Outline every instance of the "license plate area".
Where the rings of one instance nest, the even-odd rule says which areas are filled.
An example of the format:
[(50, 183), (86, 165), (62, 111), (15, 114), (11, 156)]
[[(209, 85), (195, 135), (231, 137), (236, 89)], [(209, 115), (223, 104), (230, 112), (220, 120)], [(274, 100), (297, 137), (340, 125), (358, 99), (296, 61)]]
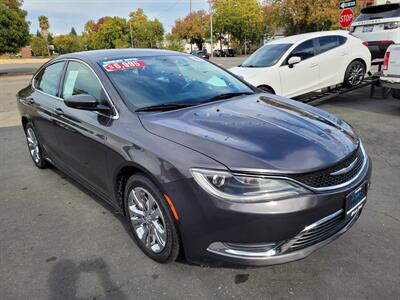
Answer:
[(346, 214), (347, 217), (352, 216), (356, 213), (361, 206), (365, 203), (367, 195), (367, 184), (363, 184), (363, 185), (359, 187), (349, 194), (346, 198), (346, 204), (345, 208)]
[(372, 32), (374, 28), (374, 25), (370, 25), (372, 26), (364, 26), (363, 28), (363, 32), (366, 33)]

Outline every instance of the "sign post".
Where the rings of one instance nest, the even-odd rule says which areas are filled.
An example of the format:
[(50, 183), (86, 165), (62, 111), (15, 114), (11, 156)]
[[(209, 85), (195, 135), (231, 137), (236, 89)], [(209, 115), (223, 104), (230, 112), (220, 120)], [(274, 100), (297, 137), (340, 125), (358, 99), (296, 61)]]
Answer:
[(340, 25), (345, 28), (349, 27), (352, 24), (354, 15), (352, 10), (350, 9), (344, 9), (341, 13), (339, 19)]

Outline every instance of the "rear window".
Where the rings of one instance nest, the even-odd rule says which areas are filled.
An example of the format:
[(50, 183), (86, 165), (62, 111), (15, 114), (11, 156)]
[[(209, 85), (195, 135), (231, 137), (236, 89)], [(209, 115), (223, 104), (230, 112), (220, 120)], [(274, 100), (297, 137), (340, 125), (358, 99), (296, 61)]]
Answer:
[(356, 20), (356, 22), (361, 21), (374, 20), (378, 19), (391, 18), (400, 17), (400, 4), (387, 4), (389, 5), (384, 5), (368, 7), (361, 10), (361, 14)]

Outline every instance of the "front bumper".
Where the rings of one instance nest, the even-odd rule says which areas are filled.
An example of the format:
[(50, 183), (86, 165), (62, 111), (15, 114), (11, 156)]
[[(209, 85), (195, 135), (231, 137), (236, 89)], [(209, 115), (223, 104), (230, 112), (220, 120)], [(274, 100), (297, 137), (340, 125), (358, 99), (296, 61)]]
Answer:
[[(366, 164), (359, 176), (347, 186), (332, 191), (316, 192), (309, 195), (277, 201), (273, 201), (262, 203), (235, 203), (214, 198), (197, 185), (192, 179), (171, 183), (167, 188), (167, 192), (171, 197), (180, 217), (178, 223), (186, 259), (190, 262), (202, 265), (239, 265), (258, 266), (284, 263), (303, 258), (332, 241), (347, 231), (356, 221), (360, 215), (366, 199), (353, 211), (351, 216), (345, 216), (346, 198), (351, 192), (363, 185), (369, 185), (371, 176), (371, 162), (368, 158)], [(304, 245), (304, 237), (308, 236), (308, 231), (324, 220), (333, 222), (330, 216), (335, 216), (335, 224), (323, 239), (316, 239)]]
[[(344, 212), (341, 210), (322, 219), (308, 226), (294, 238), (283, 242), (269, 249), (264, 250), (259, 247), (246, 247), (240, 248), (223, 243), (213, 243), (208, 247), (208, 251), (227, 258), (228, 262), (245, 265), (260, 265), (264, 266), (284, 263), (305, 258), (313, 252), (336, 239), (347, 231), (357, 220), (361, 214), (362, 209), (366, 201), (366, 197), (352, 212), (348, 218), (341, 219)], [(313, 238), (318, 241), (313, 243)], [(335, 222), (337, 218), (340, 222)]]

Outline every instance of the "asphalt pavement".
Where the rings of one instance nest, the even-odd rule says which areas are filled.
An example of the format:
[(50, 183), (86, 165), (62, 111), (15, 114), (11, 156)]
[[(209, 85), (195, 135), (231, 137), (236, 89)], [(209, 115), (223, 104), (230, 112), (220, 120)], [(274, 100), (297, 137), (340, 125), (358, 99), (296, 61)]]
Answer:
[[(373, 161), (373, 181), (367, 204), (360, 219), (348, 233), (305, 259), (287, 264), (258, 268), (211, 268), (191, 265), (181, 262), (165, 265), (157, 264), (146, 257), (134, 243), (122, 218), (111, 207), (56, 169), (38, 170), (30, 159), (16, 110), (14, 96), (17, 90), (27, 84), (29, 77), (0, 78), (0, 299), (208, 299), (212, 298), (267, 299), (400, 299), (400, 293), (400, 150), (400, 101), (390, 97), (384, 100), (369, 99), (368, 87), (331, 100), (319, 107), (338, 115), (353, 125), (363, 140), (366, 148)], [(217, 59), (217, 63), (227, 66), (236, 65), (237, 61)], [(5, 120), (4, 115), (14, 115), (12, 122)]]

